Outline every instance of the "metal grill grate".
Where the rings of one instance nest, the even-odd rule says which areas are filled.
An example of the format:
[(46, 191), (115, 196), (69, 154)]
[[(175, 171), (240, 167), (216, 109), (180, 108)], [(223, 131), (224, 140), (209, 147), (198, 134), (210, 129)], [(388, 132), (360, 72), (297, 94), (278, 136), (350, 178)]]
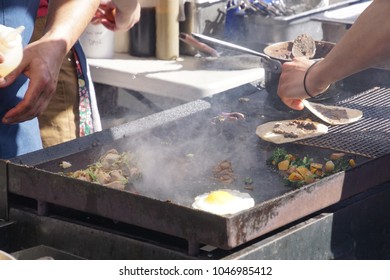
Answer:
[(360, 110), (364, 113), (362, 119), (357, 122), (348, 125), (340, 126), (330, 126), (327, 134), (317, 137), (303, 140), (296, 143), (310, 146), (333, 149), (349, 153), (363, 156), (371, 158), (375, 158), (386, 154), (390, 152), (390, 88), (376, 87), (339, 102), (336, 104), (346, 107)]

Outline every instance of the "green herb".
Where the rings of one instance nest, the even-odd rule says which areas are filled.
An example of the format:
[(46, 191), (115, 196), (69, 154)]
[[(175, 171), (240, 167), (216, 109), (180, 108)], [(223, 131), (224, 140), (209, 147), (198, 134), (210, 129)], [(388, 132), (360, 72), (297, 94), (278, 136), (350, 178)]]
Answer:
[(283, 148), (276, 148), (273, 153), (273, 154), (267, 161), (268, 164), (276, 165), (280, 162), (286, 159), (287, 153), (287, 151)]
[[(351, 165), (351, 159), (345, 156), (337, 159), (331, 160), (334, 165), (334, 170), (326, 172), (325, 164), (323, 164), (314, 161), (314, 159), (308, 156), (301, 157), (294, 155), (290, 154), (283, 148), (276, 148), (273, 153), (271, 157), (267, 160), (267, 164), (273, 167), (272, 168), (277, 170), (281, 175), (286, 186), (293, 188), (299, 188), (305, 185), (319, 180), (325, 177), (348, 169), (356, 165), (355, 164), (354, 161)], [(287, 170), (279, 170), (278, 164), (285, 160), (289, 160), (289, 165)], [(317, 169), (316, 165), (322, 165), (322, 169)], [(289, 176), (295, 172), (296, 173), (289, 180)], [(330, 160), (325, 158), (325, 163)], [(299, 176), (304, 177), (301, 181)], [(315, 165), (311, 164), (313, 163), (318, 163)], [(305, 169), (300, 168), (304, 167)]]
[(313, 161), (313, 158), (310, 158), (306, 156), (302, 158), (296, 157), (292, 162), (291, 160), (290, 166), (296, 166), (294, 167), (303, 166), (307, 168), (310, 169), (310, 165)]
[(253, 184), (253, 179), (251, 177), (247, 177), (244, 179), (244, 183), (247, 185), (249, 185)]
[(286, 178), (283, 178), (284, 185), (291, 188), (299, 188), (305, 185), (306, 184), (304, 180), (296, 181), (291, 181), (287, 178), (289, 177), (284, 177)]

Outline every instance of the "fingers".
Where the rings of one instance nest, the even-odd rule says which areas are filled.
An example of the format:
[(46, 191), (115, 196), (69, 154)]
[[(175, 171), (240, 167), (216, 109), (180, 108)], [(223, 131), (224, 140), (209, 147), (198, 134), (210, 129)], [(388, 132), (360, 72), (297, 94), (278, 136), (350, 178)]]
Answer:
[(114, 24), (115, 24), (115, 9), (106, 5), (100, 5), (100, 6), (96, 12), (92, 21), (94, 23), (99, 23), (103, 21), (108, 21)]
[(36, 116), (37, 116), (37, 111), (34, 110), (36, 109), (32, 107), (31, 103), (29, 103), (25, 100), (22, 100), (17, 106), (8, 111), (5, 115), (2, 120), (2, 123), (7, 124), (14, 124), (26, 121), (32, 119)]
[(91, 22), (94, 24), (98, 24), (100, 23), (104, 25), (108, 29), (112, 31), (120, 31), (118, 30), (126, 31), (133, 27), (138, 21), (139, 23), (141, 7), (137, 1), (135, 5), (131, 4), (127, 8), (123, 7), (121, 9), (117, 8), (115, 4), (111, 1), (109, 1), (105, 4), (101, 4), (96, 12), (94, 17)]
[(0, 88), (3, 88), (8, 86), (12, 84), (21, 73), (22, 72), (18, 69), (16, 69), (10, 73), (5, 77), (0, 77)]
[(302, 100), (298, 99), (293, 99), (295, 100), (291, 100), (287, 101), (287, 103), (285, 102), (286, 105), (295, 110), (303, 110), (304, 108), (304, 104), (303, 106)]
[(111, 22), (111, 21), (105, 19), (101, 19), (100, 22), (100, 23), (108, 29), (112, 31), (116, 31), (117, 27), (116, 29), (116, 25), (115, 22)]
[(287, 106), (292, 109), (297, 110), (302, 110), (304, 109), (304, 105), (301, 99), (293, 99), (280, 97), (282, 102)]
[[(56, 84), (49, 73), (45, 72), (43, 68), (40, 67), (35, 69), (37, 71), (32, 71), (35, 73), (31, 78), (29, 71), (25, 71), (25, 73), (30, 79), (29, 85), (24, 97), (15, 107), (11, 109), (6, 113), (2, 119), (3, 124), (14, 124), (26, 121), (38, 116), (45, 110), (50, 101), (51, 97), (55, 91)], [(13, 72), (12, 75), (7, 75), (5, 84), (10, 84), (14, 79), (14, 75), (18, 76), (20, 72)], [(39, 74), (35, 74), (38, 72)]]
[(40, 115), (46, 108), (50, 100), (51, 93), (49, 91), (43, 92), (39, 94), (34, 94), (32, 89), (29, 89), (26, 93), (25, 98), (13, 108), (6, 113), (1, 121), (5, 124), (14, 124), (26, 121), (34, 118)]
[(303, 110), (304, 106), (302, 102), (303, 99), (308, 98), (304, 88), (303, 83), (304, 76), (308, 68), (313, 62), (309, 60), (300, 58), (294, 58), (291, 62), (287, 62), (283, 63), (282, 68), (282, 72), (279, 80), (278, 91), (278, 95), (285, 104), (290, 108), (296, 110)]

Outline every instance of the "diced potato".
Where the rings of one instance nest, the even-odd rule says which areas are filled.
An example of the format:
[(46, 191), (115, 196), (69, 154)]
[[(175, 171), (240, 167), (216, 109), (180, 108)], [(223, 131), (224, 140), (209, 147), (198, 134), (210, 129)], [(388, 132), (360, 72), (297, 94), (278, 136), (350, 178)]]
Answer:
[(323, 168), (323, 164), (317, 163), (311, 163), (310, 166), (312, 168), (318, 169), (322, 169)]
[(284, 160), (278, 163), (278, 169), (282, 171), (284, 171), (288, 170), (290, 163), (290, 161), (286, 159), (287, 160)]
[(310, 172), (317, 175), (317, 171), (320, 171), (322, 175), (322, 172), (323, 164), (317, 163), (311, 163), (310, 166)]
[(328, 172), (333, 172), (335, 168), (335, 165), (333, 161), (330, 160), (326, 162), (325, 165), (325, 171)]
[(345, 156), (345, 153), (332, 153), (330, 156), (330, 160), (336, 160), (341, 158)]
[(310, 183), (314, 182), (314, 176), (312, 172), (310, 172), (310, 170), (303, 166), (299, 166), (298, 168), (297, 166), (297, 171), (303, 178), (306, 183)]
[(310, 171), (310, 170), (303, 166), (300, 166), (296, 168), (298, 173), (305, 177), (305, 176), (309, 175), (313, 175), (312, 174)]
[(288, 180), (293, 181), (299, 181), (303, 180), (303, 176), (301, 175), (297, 172), (293, 172), (289, 175)]

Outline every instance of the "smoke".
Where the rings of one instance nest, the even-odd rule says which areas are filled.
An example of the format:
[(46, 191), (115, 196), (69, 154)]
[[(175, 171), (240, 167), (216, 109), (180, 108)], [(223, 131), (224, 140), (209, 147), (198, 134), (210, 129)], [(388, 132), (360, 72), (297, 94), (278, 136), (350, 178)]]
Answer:
[[(246, 120), (226, 121), (216, 121), (215, 115), (211, 113), (181, 121), (175, 124), (156, 129), (136, 139), (131, 139), (128, 149), (136, 155), (137, 161), (143, 175), (142, 181), (136, 184), (137, 192), (141, 195), (169, 201), (179, 204), (191, 204), (196, 196), (219, 188), (234, 188), (238, 186), (224, 185), (219, 182), (213, 176), (212, 170), (218, 163), (224, 160), (232, 161), (233, 171), (243, 173), (239, 170), (249, 170), (256, 158), (254, 151), (256, 144), (248, 134), (253, 136), (254, 131)], [(242, 185), (244, 175), (237, 178), (237, 183)]]

